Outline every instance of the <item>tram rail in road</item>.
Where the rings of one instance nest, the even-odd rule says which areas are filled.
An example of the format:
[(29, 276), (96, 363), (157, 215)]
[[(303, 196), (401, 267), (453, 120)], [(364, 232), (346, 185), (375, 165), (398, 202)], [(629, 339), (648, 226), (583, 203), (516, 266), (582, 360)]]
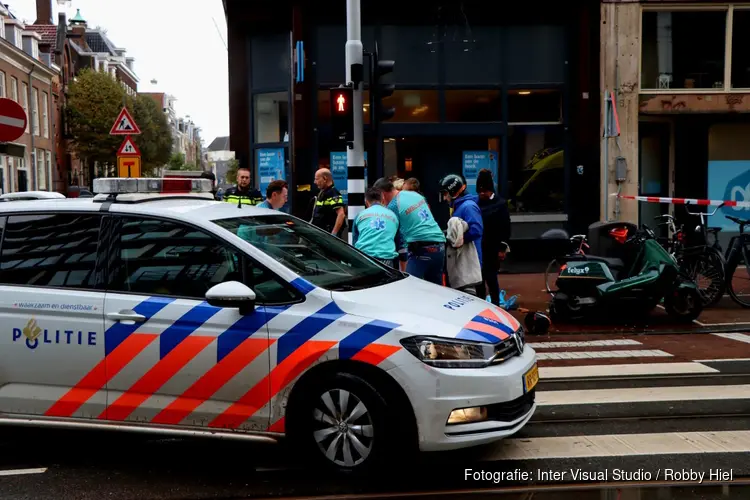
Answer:
[(726, 491), (741, 488), (746, 489), (750, 497), (750, 477), (735, 478), (731, 483), (716, 481), (662, 481), (640, 482), (598, 483), (574, 483), (551, 485), (525, 486), (513, 486), (494, 488), (474, 488), (443, 490), (429, 490), (414, 492), (375, 493), (309, 496), (293, 496), (279, 497), (280, 500), (367, 500), (379, 498), (386, 498), (394, 500), (402, 499), (429, 498), (478, 498), (502, 495), (520, 495), (515, 498), (530, 499), (532, 493), (534, 500), (575, 500), (576, 494), (591, 491), (609, 491), (618, 492), (624, 490), (667, 488), (721, 488)]

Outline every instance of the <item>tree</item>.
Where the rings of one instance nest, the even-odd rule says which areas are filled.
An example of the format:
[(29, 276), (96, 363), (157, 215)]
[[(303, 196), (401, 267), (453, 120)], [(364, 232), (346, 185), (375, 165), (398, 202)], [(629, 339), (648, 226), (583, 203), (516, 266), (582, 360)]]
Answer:
[(146, 96), (131, 97), (127, 95), (124, 89), (106, 72), (86, 69), (81, 71), (69, 87), (66, 114), (72, 138), (71, 145), (73, 151), (79, 158), (92, 162), (115, 164), (116, 154), (123, 140), (123, 136), (109, 136), (111, 127), (125, 104), (141, 130), (141, 134), (131, 137), (141, 152), (142, 167), (144, 176), (165, 165), (169, 159), (172, 147), (172, 137), (166, 117), (162, 111), (152, 99)]
[(86, 69), (79, 73), (69, 87), (67, 99), (66, 115), (71, 136), (71, 147), (78, 157), (89, 162), (112, 163), (116, 162), (116, 152), (122, 141), (122, 137), (109, 135), (112, 126), (123, 106), (125, 93), (123, 88), (107, 73)]
[(141, 151), (142, 159), (142, 169), (151, 175), (159, 168), (163, 167), (170, 159), (173, 144), (171, 132), (166, 116), (153, 99), (147, 96), (139, 95), (135, 99), (129, 98), (134, 112), (134, 118), (141, 130), (141, 134), (133, 138)]
[(191, 163), (186, 163), (185, 155), (181, 153), (173, 153), (170, 157), (167, 164), (167, 169), (172, 170), (191, 171), (200, 170), (199, 166), (195, 164)]
[(226, 175), (226, 182), (230, 184), (236, 184), (237, 173), (239, 166), (239, 161), (236, 159), (232, 159), (228, 161), (228, 165)]

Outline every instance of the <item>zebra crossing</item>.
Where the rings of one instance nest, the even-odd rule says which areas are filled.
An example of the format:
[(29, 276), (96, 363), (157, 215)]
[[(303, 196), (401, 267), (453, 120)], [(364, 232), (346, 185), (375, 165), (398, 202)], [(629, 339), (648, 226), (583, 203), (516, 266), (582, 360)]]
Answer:
[(540, 378), (535, 397), (537, 407), (534, 417), (518, 434), (489, 447), (476, 458), (484, 466), (499, 471), (511, 466), (530, 471), (582, 467), (602, 472), (617, 467), (635, 471), (649, 466), (654, 470), (672, 465), (707, 470), (706, 463), (724, 464), (738, 474), (750, 475), (750, 466), (742, 457), (750, 453), (750, 335), (742, 333), (632, 336), (618, 338), (560, 335), (528, 340), (539, 358)]

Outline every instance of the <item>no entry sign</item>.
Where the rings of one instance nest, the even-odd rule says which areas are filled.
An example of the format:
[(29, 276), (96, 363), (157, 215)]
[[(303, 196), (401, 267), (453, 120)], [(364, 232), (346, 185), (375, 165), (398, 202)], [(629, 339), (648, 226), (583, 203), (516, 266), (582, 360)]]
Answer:
[(27, 115), (21, 105), (9, 98), (0, 98), (0, 142), (9, 142), (14, 141), (21, 137), (25, 132), (27, 124)]

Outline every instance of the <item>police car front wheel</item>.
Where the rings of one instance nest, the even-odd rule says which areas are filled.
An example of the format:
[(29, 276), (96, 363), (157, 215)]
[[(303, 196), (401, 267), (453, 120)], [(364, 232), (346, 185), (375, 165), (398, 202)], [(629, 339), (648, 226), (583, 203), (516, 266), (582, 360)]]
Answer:
[(402, 446), (404, 441), (399, 439), (399, 426), (395, 417), (399, 413), (391, 402), (372, 385), (358, 376), (347, 373), (336, 373), (318, 381), (310, 390), (305, 390), (304, 399), (295, 408), (296, 417), (291, 432), (313, 463), (320, 463), (320, 458), (324, 458), (325, 465), (343, 471), (355, 471), (368, 470), (394, 458), (395, 449), (400, 441)]

